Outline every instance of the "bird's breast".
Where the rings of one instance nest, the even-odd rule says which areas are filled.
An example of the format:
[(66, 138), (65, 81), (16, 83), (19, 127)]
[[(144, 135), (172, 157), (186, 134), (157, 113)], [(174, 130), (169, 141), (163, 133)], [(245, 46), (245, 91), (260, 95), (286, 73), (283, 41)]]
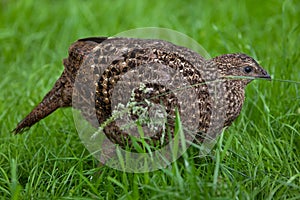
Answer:
[(226, 118), (225, 125), (228, 126), (238, 117), (241, 111), (244, 101), (245, 97), (244, 92), (245, 94), (243, 82), (230, 80), (225, 83), (225, 88), (226, 114)]

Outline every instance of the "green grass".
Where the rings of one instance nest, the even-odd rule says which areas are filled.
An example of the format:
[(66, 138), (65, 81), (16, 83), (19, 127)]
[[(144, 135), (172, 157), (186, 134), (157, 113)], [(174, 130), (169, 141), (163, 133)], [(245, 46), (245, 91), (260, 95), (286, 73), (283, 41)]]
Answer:
[(70, 44), (77, 39), (89, 36), (110, 36), (133, 28), (144, 27), (162, 27), (176, 30), (196, 39), (212, 56), (233, 52), (244, 52), (258, 59), (263, 67), (276, 79), (292, 80), (300, 82), (300, 28), (299, 24), (300, 12), (300, 2), (295, 0), (245, 1), (232, 0), (228, 1), (167, 0), (153, 1), (70, 1), (27, 1), (1, 0), (0, 5), (0, 67), (1, 71), (0, 78), (0, 195), (1, 199), (300, 199), (300, 85), (296, 83), (256, 81), (249, 85), (246, 92), (247, 98), (241, 114), (231, 127), (226, 130), (210, 154), (202, 158), (197, 157), (197, 147), (190, 148), (184, 156), (167, 168), (154, 172), (139, 174), (125, 173), (106, 167), (97, 167), (97, 161), (90, 155), (81, 142), (75, 129), (71, 108), (61, 109), (37, 124), (24, 134), (15, 136), (9, 133), (16, 125), (42, 98), (62, 72), (62, 59), (67, 57), (67, 50)]

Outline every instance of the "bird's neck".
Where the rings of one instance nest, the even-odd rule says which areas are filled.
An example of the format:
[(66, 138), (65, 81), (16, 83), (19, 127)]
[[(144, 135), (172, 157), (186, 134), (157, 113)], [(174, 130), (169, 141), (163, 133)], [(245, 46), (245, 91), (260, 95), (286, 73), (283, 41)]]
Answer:
[(226, 116), (225, 125), (228, 126), (237, 118), (240, 113), (241, 110), (244, 102), (245, 96), (245, 84), (243, 81), (239, 80), (229, 80), (231, 81), (226, 81), (224, 84), (226, 89), (225, 98), (227, 108), (226, 109)]

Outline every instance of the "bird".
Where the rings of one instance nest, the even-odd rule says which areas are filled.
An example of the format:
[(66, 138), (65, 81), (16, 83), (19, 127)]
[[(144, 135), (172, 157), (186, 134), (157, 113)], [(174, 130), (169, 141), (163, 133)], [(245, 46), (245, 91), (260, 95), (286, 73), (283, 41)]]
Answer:
[[(59, 108), (68, 107), (73, 107), (80, 110), (85, 119), (94, 126), (98, 126), (109, 121), (105, 126), (104, 133), (113, 142), (120, 145), (128, 144), (130, 134), (120, 127), (117, 121), (113, 117), (112, 107), (115, 101), (125, 99), (135, 102), (130, 108), (130, 120), (139, 120), (139, 112), (146, 110), (150, 113), (149, 102), (163, 106), (165, 111), (164, 115), (168, 120), (164, 121), (173, 133), (177, 109), (185, 116), (187, 126), (193, 126), (196, 133), (195, 139), (199, 142), (203, 141), (203, 135), (213, 135), (230, 125), (240, 114), (245, 98), (245, 87), (255, 79), (264, 79), (271, 80), (270, 75), (258, 63), (255, 59), (243, 53), (235, 53), (225, 54), (209, 59), (205, 59), (196, 52), (188, 48), (176, 45), (165, 40), (118, 37), (90, 37), (77, 40), (69, 47), (68, 58), (63, 60), (64, 70), (52, 88), (41, 101), (16, 127), (13, 132), (17, 134), (23, 132)], [(154, 129), (148, 129), (150, 135), (148, 141), (155, 145), (157, 140), (159, 144), (169, 142), (168, 137), (163, 138), (163, 130), (158, 130), (156, 134)], [(131, 86), (132, 92), (127, 98), (123, 97), (127, 86)], [(136, 86), (135, 81), (139, 81), (143, 83)], [(120, 86), (117, 91), (118, 82)], [(188, 93), (192, 95), (189, 99)], [(139, 108), (134, 110), (135, 106)]]

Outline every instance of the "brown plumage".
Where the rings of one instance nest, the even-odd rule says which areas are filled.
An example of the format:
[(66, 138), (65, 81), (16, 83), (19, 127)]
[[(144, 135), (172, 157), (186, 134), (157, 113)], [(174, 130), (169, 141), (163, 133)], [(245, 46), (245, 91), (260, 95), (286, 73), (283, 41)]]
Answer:
[[(244, 90), (246, 85), (256, 78), (270, 79), (268, 73), (251, 57), (240, 53), (221, 55), (210, 60), (206, 60), (195, 52), (187, 48), (178, 46), (165, 41), (128, 38), (86, 38), (76, 41), (69, 49), (69, 57), (63, 61), (65, 68), (61, 76), (56, 82), (52, 89), (37, 106), (15, 128), (14, 132), (19, 133), (50, 114), (58, 108), (72, 106), (80, 110), (85, 118), (94, 126), (101, 124), (111, 117), (112, 97), (112, 92), (118, 81), (127, 73), (132, 70), (138, 70), (140, 66), (146, 66), (152, 71), (165, 69), (160, 66), (167, 66), (170, 70), (178, 72), (188, 84), (193, 86), (196, 98), (190, 106), (198, 108), (195, 115), (191, 115), (188, 123), (197, 125), (197, 132), (214, 134), (220, 131), (223, 127), (228, 126), (239, 116), (244, 100)], [(153, 76), (148, 77), (147, 72), (142, 78), (150, 92), (144, 92), (136, 87), (134, 93), (135, 101), (140, 102), (142, 107), (148, 107), (143, 102), (148, 99), (157, 104), (162, 104), (166, 109), (168, 116), (167, 121), (168, 125), (174, 125), (175, 107), (184, 108), (183, 103), (176, 98), (176, 93), (161, 84), (156, 84), (150, 81)], [(123, 144), (128, 135), (125, 131), (120, 129), (114, 121), (105, 127), (104, 132), (114, 143)], [(175, 85), (172, 78), (167, 73), (161, 75), (166, 78), (169, 85)], [(151, 140), (160, 140), (162, 132), (151, 135)], [(181, 114), (189, 114), (187, 110), (179, 110)], [(132, 119), (138, 118), (135, 113), (131, 115)], [(116, 97), (122, 97), (122, 92)]]

